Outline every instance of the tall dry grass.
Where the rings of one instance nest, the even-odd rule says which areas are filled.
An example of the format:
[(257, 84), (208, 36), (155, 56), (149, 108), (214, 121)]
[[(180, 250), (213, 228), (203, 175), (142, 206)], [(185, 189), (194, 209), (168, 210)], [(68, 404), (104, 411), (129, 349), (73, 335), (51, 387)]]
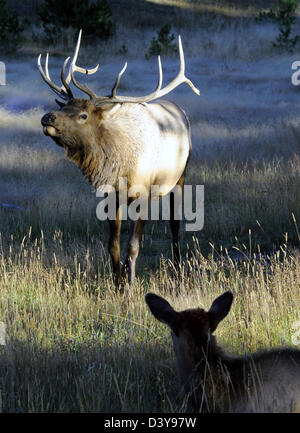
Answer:
[(75, 255), (71, 263), (70, 251), (62, 252), (61, 234), (57, 234), (46, 246), (45, 236), (30, 242), (30, 234), (20, 245), (12, 239), (8, 249), (1, 248), (0, 271), (0, 318), (7, 326), (7, 345), (0, 348), (0, 383), (2, 412), (159, 412), (184, 410), (184, 399), (179, 387), (168, 331), (155, 321), (145, 306), (144, 295), (148, 290), (168, 297), (177, 309), (199, 306), (206, 309), (215, 297), (226, 290), (234, 291), (235, 300), (229, 321), (225, 320), (217, 333), (218, 339), (233, 352), (240, 353), (270, 346), (291, 345), (294, 321), (299, 321), (300, 274), (300, 257), (297, 251), (289, 251), (283, 246), (276, 256), (255, 258), (245, 255), (243, 260), (235, 261), (225, 254), (204, 258), (196, 247), (193, 255), (185, 264), (185, 271), (177, 279), (171, 276), (169, 263), (163, 258), (159, 267), (152, 269), (145, 278), (140, 274), (134, 289), (121, 294), (115, 292), (105, 253), (98, 261), (103, 265), (101, 275), (90, 271), (93, 266), (90, 253), (80, 258), (76, 253), (87, 248), (84, 242), (78, 243), (74, 249)]

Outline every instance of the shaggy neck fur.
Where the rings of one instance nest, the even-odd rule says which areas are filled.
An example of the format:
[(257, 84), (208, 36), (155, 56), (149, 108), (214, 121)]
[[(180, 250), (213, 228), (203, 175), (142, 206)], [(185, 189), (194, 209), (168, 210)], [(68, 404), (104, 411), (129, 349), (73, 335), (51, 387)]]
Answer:
[[(74, 150), (67, 148), (67, 155), (81, 170), (84, 175), (95, 188), (99, 188), (102, 185), (108, 184), (118, 189), (118, 181), (119, 177), (127, 177), (128, 184), (130, 184), (132, 174), (134, 174), (140, 156), (143, 151), (143, 147), (139, 141), (132, 136), (132, 129), (129, 122), (126, 122), (126, 116), (121, 117), (119, 110), (111, 116), (108, 121), (100, 121), (97, 135), (90, 136), (88, 144), (84, 143), (81, 147)], [(126, 108), (129, 112), (128, 115), (130, 120), (131, 111), (125, 107), (124, 110), (126, 115)], [(139, 105), (135, 110), (140, 109)], [(124, 122), (127, 127), (123, 127)]]
[(83, 174), (93, 186), (95, 188), (108, 184), (116, 188), (118, 179), (121, 176), (125, 176), (126, 174), (127, 163), (122, 152), (121, 152), (113, 146), (92, 143), (94, 144), (85, 145), (80, 149), (73, 150), (69, 148), (66, 149), (67, 157), (70, 159), (79, 167)]

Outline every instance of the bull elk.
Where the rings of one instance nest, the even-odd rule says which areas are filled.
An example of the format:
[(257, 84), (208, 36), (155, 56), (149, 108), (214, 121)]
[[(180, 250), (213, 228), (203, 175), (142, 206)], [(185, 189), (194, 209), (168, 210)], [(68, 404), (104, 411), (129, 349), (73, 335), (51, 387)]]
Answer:
[[(162, 97), (183, 83), (188, 84), (195, 93), (199, 95), (199, 91), (185, 75), (185, 65), (183, 49), (179, 35), (180, 70), (178, 74), (169, 84), (162, 88), (163, 73), (160, 58), (158, 56), (158, 67), (159, 75), (157, 87), (153, 92), (145, 96), (136, 97), (116, 95), (121, 78), (127, 66), (126, 62), (118, 76), (109, 96), (97, 96), (87, 85), (78, 83), (75, 73), (94, 74), (100, 65), (90, 69), (81, 68), (76, 64), (80, 47), (81, 35), (80, 31), (74, 54), (66, 74), (70, 56), (65, 60), (61, 74), (62, 87), (51, 80), (48, 68), (48, 55), (47, 53), (44, 69), (41, 64), (41, 54), (38, 58), (38, 68), (43, 79), (64, 102), (57, 100), (60, 110), (45, 114), (41, 120), (44, 134), (51, 137), (57, 145), (65, 148), (67, 157), (79, 167), (84, 175), (95, 188), (107, 183), (117, 190), (117, 207), (116, 218), (109, 221), (110, 228), (109, 249), (112, 260), (116, 287), (123, 285), (125, 271), (121, 271), (120, 258), (120, 236), (122, 213), (122, 208), (119, 204), (118, 180), (126, 177), (128, 190), (135, 185), (142, 185), (150, 195), (151, 185), (163, 185), (166, 195), (177, 185), (182, 188), (184, 181), (184, 174), (191, 148), (191, 138), (189, 122), (183, 110), (173, 103), (161, 100), (152, 104), (148, 103)], [(140, 218), (131, 224), (127, 255), (123, 268), (128, 270), (129, 281), (131, 286), (135, 276), (135, 265), (139, 250), (139, 243), (146, 220)], [(174, 197), (170, 202), (170, 225), (173, 238), (173, 252), (175, 261), (179, 261), (179, 235), (180, 221), (174, 218)], [(75, 98), (70, 87), (71, 80), (73, 85), (89, 97), (90, 100)], [(128, 201), (133, 200), (132, 196)]]
[(300, 412), (300, 350), (289, 348), (279, 348), (267, 351), (261, 351), (250, 355), (238, 356), (232, 356), (226, 353), (216, 342), (215, 336), (211, 335), (216, 329), (218, 325), (229, 313), (233, 299), (232, 292), (226, 292), (213, 301), (208, 313), (201, 309), (190, 309), (179, 312), (175, 311), (165, 299), (152, 293), (146, 294), (146, 302), (155, 318), (169, 326), (171, 330), (172, 339), (182, 386), (194, 410), (206, 412)]

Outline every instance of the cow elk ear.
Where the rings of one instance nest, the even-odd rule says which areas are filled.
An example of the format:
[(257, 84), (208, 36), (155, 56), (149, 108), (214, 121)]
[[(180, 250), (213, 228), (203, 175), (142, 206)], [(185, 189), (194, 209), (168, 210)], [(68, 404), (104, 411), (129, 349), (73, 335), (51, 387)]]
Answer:
[(208, 313), (209, 314), (210, 328), (211, 332), (213, 332), (217, 327), (221, 320), (222, 320), (226, 317), (230, 310), (233, 300), (233, 294), (229, 291), (228, 291), (223, 294), (214, 300)]
[(157, 295), (152, 293), (148, 293), (145, 297), (146, 302), (150, 310), (156, 319), (166, 324), (173, 330), (177, 336), (180, 324), (180, 319), (179, 315), (167, 301), (163, 298)]

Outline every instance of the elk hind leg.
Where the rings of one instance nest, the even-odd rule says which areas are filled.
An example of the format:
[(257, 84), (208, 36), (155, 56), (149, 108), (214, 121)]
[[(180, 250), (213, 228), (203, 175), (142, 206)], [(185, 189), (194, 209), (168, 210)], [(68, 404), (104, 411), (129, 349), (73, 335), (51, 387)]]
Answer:
[(176, 219), (176, 214), (175, 205), (177, 204), (175, 198), (176, 193), (178, 198), (180, 193), (181, 195), (184, 182), (184, 176), (183, 174), (177, 183), (176, 188), (176, 192), (171, 192), (170, 197), (170, 228), (172, 233), (173, 247), (173, 258), (176, 269), (178, 269), (180, 262), (179, 236), (180, 224), (181, 223), (180, 219)]

